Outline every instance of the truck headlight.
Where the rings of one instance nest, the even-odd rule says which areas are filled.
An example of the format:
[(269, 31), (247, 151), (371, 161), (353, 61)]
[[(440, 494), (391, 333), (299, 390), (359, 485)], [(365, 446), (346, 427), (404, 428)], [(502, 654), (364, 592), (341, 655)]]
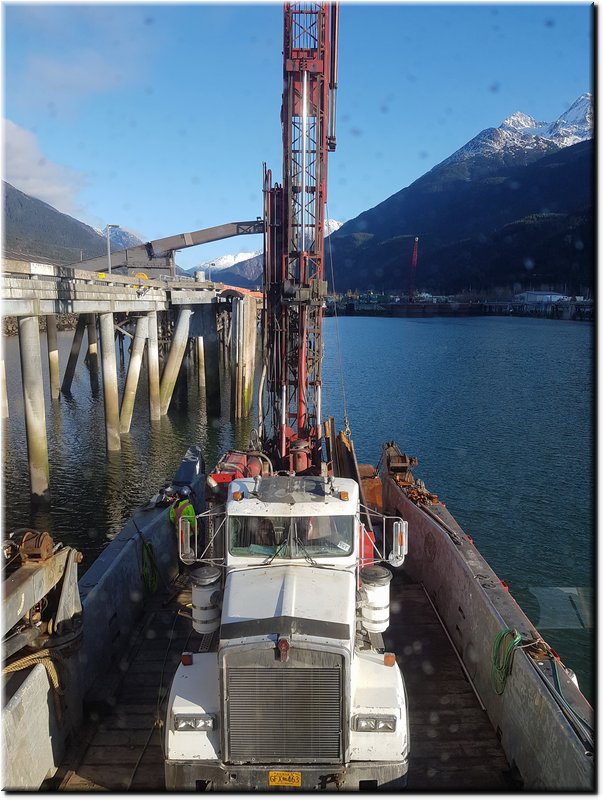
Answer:
[(396, 717), (393, 715), (358, 715), (354, 717), (354, 729), (359, 732), (392, 732), (396, 730)]
[(216, 726), (216, 716), (212, 714), (197, 714), (195, 715), (175, 715), (174, 726), (176, 731), (205, 731), (214, 730)]

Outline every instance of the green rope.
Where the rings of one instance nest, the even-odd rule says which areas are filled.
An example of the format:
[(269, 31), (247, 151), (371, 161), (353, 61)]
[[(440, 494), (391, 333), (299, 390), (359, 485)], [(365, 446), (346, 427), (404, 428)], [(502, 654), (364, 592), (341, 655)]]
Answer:
[(158, 573), (155, 561), (152, 544), (144, 539), (142, 539), (142, 576), (144, 588), (147, 594), (154, 594), (157, 588), (158, 578)]
[(521, 642), (521, 636), (516, 630), (507, 628), (498, 633), (495, 639), (492, 651), (491, 678), (492, 685), (496, 693), (500, 696), (504, 691), (507, 679), (510, 673), (515, 650)]

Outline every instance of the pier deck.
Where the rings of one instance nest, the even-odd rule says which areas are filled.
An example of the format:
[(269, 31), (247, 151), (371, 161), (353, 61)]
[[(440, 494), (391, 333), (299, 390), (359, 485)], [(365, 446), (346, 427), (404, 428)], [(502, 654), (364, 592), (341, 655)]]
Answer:
[[(392, 610), (390, 626), (384, 637), (387, 649), (396, 652), (406, 682), (410, 709), (411, 754), (408, 787), (410, 791), (489, 790), (509, 790), (505, 775), (509, 768), (500, 745), (421, 586), (410, 582), (401, 573), (392, 582)], [(149, 607), (128, 653), (114, 673), (107, 678), (102, 700), (88, 709), (88, 721), (79, 742), (71, 748), (53, 785), (63, 791), (161, 791), (165, 789), (161, 720), (165, 717), (166, 696), (182, 651), (199, 649), (202, 637), (194, 632), (189, 618), (190, 589), (180, 585), (171, 592), (158, 593)]]

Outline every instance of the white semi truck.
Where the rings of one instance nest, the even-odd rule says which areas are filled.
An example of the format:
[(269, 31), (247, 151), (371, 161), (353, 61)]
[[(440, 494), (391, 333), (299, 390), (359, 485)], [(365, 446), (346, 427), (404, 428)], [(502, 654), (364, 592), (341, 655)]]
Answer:
[[(400, 787), (405, 785), (409, 750), (408, 712), (404, 682), (394, 654), (384, 652), (381, 635), (388, 623), (390, 570), (375, 562), (372, 538), (361, 523), (358, 483), (350, 479), (298, 476), (257, 477), (230, 481), (226, 503), (212, 519), (213, 538), (222, 537), (225, 545), (221, 568), (210, 565), (193, 568), (193, 627), (211, 643), (207, 652), (184, 653), (171, 687), (165, 733), (167, 790), (299, 788), (303, 789)], [(407, 550), (407, 527), (401, 519), (383, 519), (384, 539), (392, 538), (388, 561), (399, 567)]]

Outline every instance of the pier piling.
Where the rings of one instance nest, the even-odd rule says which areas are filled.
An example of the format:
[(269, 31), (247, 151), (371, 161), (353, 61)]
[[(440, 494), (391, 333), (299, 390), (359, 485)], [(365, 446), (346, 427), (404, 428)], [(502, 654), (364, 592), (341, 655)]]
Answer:
[(2, 419), (9, 419), (9, 411), (7, 391), (5, 361), (1, 358), (0, 369), (0, 387), (1, 395), (2, 415)]
[(46, 316), (47, 346), (49, 371), (50, 397), (53, 401), (59, 399), (61, 390), (60, 381), (60, 371), (58, 345), (56, 315), (52, 314)]
[(148, 376), (149, 398), (149, 414), (151, 422), (160, 420), (161, 416), (160, 393), (159, 349), (158, 346), (158, 323), (156, 310), (148, 313)]
[(256, 300), (251, 295), (240, 298), (234, 298), (233, 303), (231, 323), (231, 362), (232, 388), (232, 409), (235, 420), (246, 416), (251, 412), (253, 390), (253, 382), (255, 371), (255, 359), (257, 324), (257, 313)]
[(205, 395), (206, 389), (205, 367), (204, 348), (203, 336), (197, 336), (196, 341), (197, 367), (198, 371), (198, 384), (200, 395)]
[(78, 320), (66, 369), (61, 388), (62, 394), (69, 394), (71, 389), (71, 385), (75, 372), (83, 337), (84, 330), (87, 324), (86, 319), (87, 315), (80, 313)]
[(96, 315), (92, 313), (87, 315), (86, 325), (87, 323), (88, 351), (88, 365), (91, 373), (96, 374), (98, 373), (98, 348), (96, 322)]
[(50, 503), (48, 449), (45, 414), (43, 378), (39, 332), (39, 321), (37, 316), (25, 316), (18, 319), (20, 354), (27, 444), (32, 498), (42, 504)]
[(221, 411), (219, 357), (219, 347), (216, 316), (216, 308), (215, 303), (202, 304), (204, 362), (207, 406), (208, 415), (219, 416)]
[(188, 340), (190, 318), (192, 314), (192, 309), (183, 306), (180, 310), (174, 332), (172, 342), (161, 380), (160, 391), (160, 395), (161, 415), (167, 414), (182, 361), (185, 353)]
[(135, 333), (130, 356), (120, 416), (120, 433), (128, 433), (130, 429), (134, 408), (145, 344), (148, 334), (148, 320), (146, 316), (141, 316), (137, 318)]
[(121, 450), (118, 389), (117, 378), (117, 367), (115, 347), (115, 338), (113, 320), (113, 313), (100, 313), (101, 352), (103, 380), (103, 390), (105, 410), (106, 442), (108, 452)]

